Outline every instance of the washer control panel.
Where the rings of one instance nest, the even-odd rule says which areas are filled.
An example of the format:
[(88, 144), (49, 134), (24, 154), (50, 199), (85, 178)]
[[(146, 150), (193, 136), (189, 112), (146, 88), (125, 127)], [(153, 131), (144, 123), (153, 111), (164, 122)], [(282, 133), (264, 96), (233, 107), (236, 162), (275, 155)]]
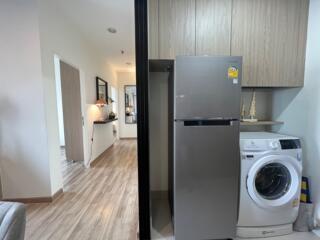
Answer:
[(280, 145), (279, 141), (275, 140), (269, 140), (256, 139), (252, 140), (247, 140), (243, 142), (241, 147), (242, 151), (253, 152), (261, 152), (265, 151), (276, 150), (280, 149)]
[(242, 151), (249, 151), (258, 152), (271, 150), (275, 151), (280, 150), (286, 150), (301, 149), (301, 144), (299, 139), (281, 139), (277, 140), (273, 139), (274, 140), (269, 139), (265, 140), (261, 139), (254, 139), (252, 140), (246, 140), (241, 143), (241, 147)]
[(281, 149), (283, 150), (296, 149), (301, 149), (301, 144), (299, 139), (280, 139), (279, 141), (281, 145)]
[(276, 154), (280, 154), (289, 155), (294, 158), (301, 163), (303, 160), (302, 150), (301, 147), (301, 143), (299, 139), (295, 137), (291, 137), (283, 135), (274, 134), (274, 137), (268, 133), (262, 133), (259, 132), (255, 133), (242, 133), (242, 139), (240, 136), (240, 140), (241, 160), (249, 160), (254, 161), (258, 159), (263, 155), (271, 153)]
[(272, 150), (278, 150), (279, 148), (279, 142), (277, 141), (270, 141), (269, 145)]

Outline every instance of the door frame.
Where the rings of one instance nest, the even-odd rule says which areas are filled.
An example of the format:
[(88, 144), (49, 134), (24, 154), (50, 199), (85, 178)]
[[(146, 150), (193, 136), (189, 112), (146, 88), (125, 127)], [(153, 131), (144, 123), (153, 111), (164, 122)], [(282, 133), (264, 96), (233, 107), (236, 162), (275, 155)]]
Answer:
[(148, 71), (149, 73), (148, 64), (148, 15), (147, 0), (135, 0), (134, 4), (135, 18), (135, 40), (136, 62), (136, 74), (137, 96), (137, 121), (138, 151), (138, 186), (139, 208), (139, 238), (144, 240), (151, 239), (150, 224), (150, 188), (149, 155), (149, 128), (148, 105)]

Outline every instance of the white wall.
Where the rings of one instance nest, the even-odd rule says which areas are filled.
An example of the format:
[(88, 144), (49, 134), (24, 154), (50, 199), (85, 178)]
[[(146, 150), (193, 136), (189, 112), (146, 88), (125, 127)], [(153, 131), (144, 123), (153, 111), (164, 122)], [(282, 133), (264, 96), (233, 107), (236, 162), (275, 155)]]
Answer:
[(48, 150), (48, 139), (45, 121), (44, 88), (41, 72), (41, 63), (37, 8), (35, 0), (23, 1), (25, 0), (4, 0), (0, 2), (0, 27), (1, 31), (0, 44), (0, 51), (1, 55), (0, 62), (0, 123), (0, 171), (4, 198), (22, 198), (50, 196), (52, 191), (50, 181), (50, 176)]
[[(97, 75), (106, 80), (111, 85), (116, 86), (116, 76), (112, 69), (101, 54), (99, 50), (95, 48), (93, 44), (87, 40), (70, 21), (60, 14), (55, 5), (54, 1), (48, 0), (38, 0), (41, 50), (42, 70), (45, 92), (46, 112), (46, 116), (48, 131), (49, 151), (53, 193), (62, 187), (62, 179), (60, 166), (59, 133), (55, 82), (54, 59), (54, 54), (58, 55), (60, 59), (75, 67), (80, 70), (81, 87), (83, 116), (85, 120), (84, 131), (84, 141), (85, 161), (86, 165), (96, 156), (90, 154), (91, 138), (93, 126), (93, 121), (100, 117), (92, 113), (97, 113), (97, 108), (94, 104), (96, 100), (95, 78)], [(112, 135), (105, 135), (105, 150), (110, 146), (110, 139), (114, 139)], [(100, 146), (96, 148), (96, 141), (94, 140), (92, 153), (96, 153), (101, 151)]]
[(305, 84), (304, 88), (300, 89), (276, 90), (274, 94), (274, 119), (286, 122), (279, 130), (279, 132), (299, 136), (303, 140), (304, 161), (304, 174), (310, 177), (311, 183), (311, 194), (316, 206), (316, 213), (315, 218), (317, 226), (320, 226), (320, 76), (319, 72), (320, 66), (320, 33), (319, 29), (320, 17), (320, 0), (311, 0), (309, 12), (308, 34), (306, 60), (305, 79)]
[(125, 121), (125, 103), (124, 86), (127, 85), (136, 85), (136, 77), (135, 72), (118, 72), (117, 75), (118, 86), (119, 98), (119, 114), (118, 112), (119, 118), (119, 124), (120, 138), (136, 138), (137, 136), (137, 125), (135, 124), (126, 124)]

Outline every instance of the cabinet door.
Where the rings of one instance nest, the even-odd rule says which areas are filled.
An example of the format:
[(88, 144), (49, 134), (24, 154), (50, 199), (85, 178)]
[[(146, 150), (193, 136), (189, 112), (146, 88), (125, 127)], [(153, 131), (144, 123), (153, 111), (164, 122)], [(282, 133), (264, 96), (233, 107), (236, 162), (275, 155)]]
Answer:
[(159, 0), (148, 0), (148, 54), (149, 54), (148, 58), (151, 59), (159, 59), (159, 53), (158, 49), (159, 39), (158, 33), (159, 29), (159, 17), (158, 13), (159, 9), (158, 3), (159, 5)]
[(231, 54), (243, 56), (243, 86), (262, 87), (290, 87), (303, 86), (306, 42), (307, 21), (309, 0), (238, 0), (233, 2)]
[(231, 33), (231, 24), (232, 4), (232, 0), (196, 0), (196, 55), (230, 55)]
[(159, 0), (159, 53), (160, 59), (174, 59), (178, 55), (195, 55), (195, 0)]

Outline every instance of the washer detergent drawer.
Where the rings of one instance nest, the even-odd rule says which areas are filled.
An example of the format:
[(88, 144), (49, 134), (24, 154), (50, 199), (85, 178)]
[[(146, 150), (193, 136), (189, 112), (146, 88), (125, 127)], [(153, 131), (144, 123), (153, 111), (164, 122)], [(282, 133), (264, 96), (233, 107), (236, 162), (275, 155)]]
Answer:
[(231, 120), (216, 120), (216, 122), (206, 121), (175, 121), (175, 144), (174, 189), (175, 193), (174, 202), (174, 214), (175, 240), (181, 240), (210, 239), (219, 239), (234, 238), (236, 235), (236, 228), (238, 213), (238, 207), (240, 164), (239, 139), (239, 122)]

